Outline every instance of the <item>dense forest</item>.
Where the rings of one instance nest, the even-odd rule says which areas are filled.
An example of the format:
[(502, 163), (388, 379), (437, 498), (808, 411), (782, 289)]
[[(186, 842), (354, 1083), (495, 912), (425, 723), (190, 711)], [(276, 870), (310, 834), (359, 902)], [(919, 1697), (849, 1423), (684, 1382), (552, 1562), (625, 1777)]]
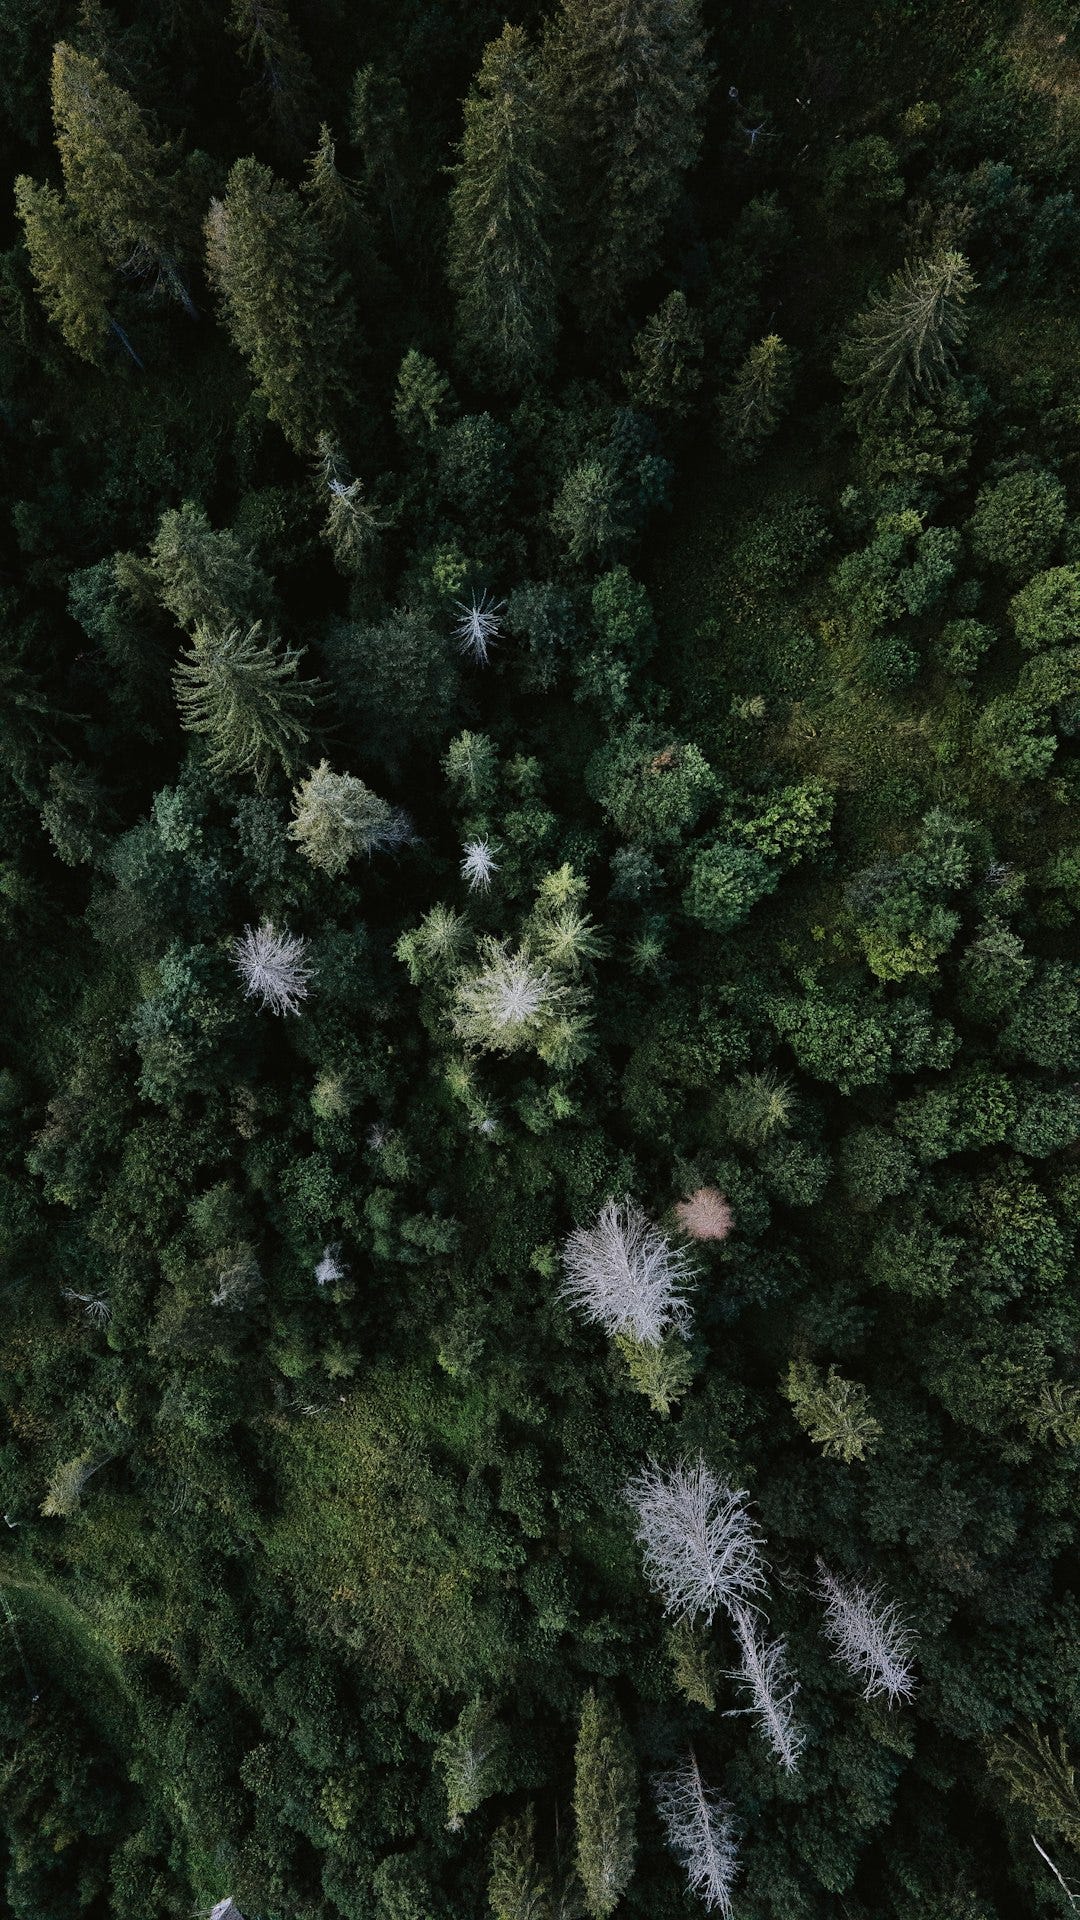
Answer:
[(0, 1871), (11, 1920), (608, 1920), (1005, 1920), (1066, 1914), (1080, 1902), (1080, 116), (1080, 18), (1072, 0), (520, 0), (507, 15), (487, 0), (6, 0), (0, 11), (0, 485), (0, 927), (4, 978), (0, 1126)]

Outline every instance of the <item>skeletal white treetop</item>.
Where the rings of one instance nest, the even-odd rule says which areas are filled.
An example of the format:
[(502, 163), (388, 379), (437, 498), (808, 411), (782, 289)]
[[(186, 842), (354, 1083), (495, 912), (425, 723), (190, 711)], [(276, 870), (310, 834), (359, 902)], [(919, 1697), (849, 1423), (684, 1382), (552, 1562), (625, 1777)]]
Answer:
[(880, 1585), (867, 1588), (853, 1581), (844, 1583), (818, 1560), (819, 1590), (826, 1603), (824, 1631), (837, 1661), (864, 1685), (864, 1698), (886, 1697), (889, 1705), (912, 1698), (916, 1684), (913, 1670), (914, 1636), (894, 1602), (885, 1600)]
[(674, 1246), (628, 1196), (621, 1201), (608, 1200), (592, 1227), (579, 1227), (570, 1234), (563, 1249), (564, 1270), (563, 1295), (590, 1321), (602, 1325), (611, 1336), (626, 1334), (646, 1345), (659, 1346), (671, 1329), (686, 1330), (692, 1311), (683, 1291), (693, 1267), (691, 1251)]
[(346, 1269), (341, 1257), (341, 1247), (337, 1244), (327, 1244), (321, 1257), (315, 1266), (314, 1273), (315, 1283), (321, 1287), (332, 1284), (345, 1277)]
[(489, 889), (492, 877), (499, 869), (489, 842), (486, 838), (478, 838), (464, 844), (460, 870), (462, 878), (466, 880), (471, 891), (485, 892)]
[(737, 1606), (753, 1605), (754, 1596), (765, 1590), (759, 1533), (747, 1509), (747, 1494), (721, 1485), (699, 1455), (695, 1461), (680, 1461), (666, 1469), (651, 1461), (631, 1480), (626, 1491), (637, 1517), (636, 1537), (642, 1545), (646, 1574), (652, 1588), (663, 1596), (665, 1611), (681, 1621), (702, 1615), (708, 1623), (721, 1607), (733, 1613)]
[(233, 942), (234, 962), (245, 986), (245, 997), (258, 997), (262, 1008), (277, 1014), (298, 1013), (300, 1004), (308, 995), (312, 968), (305, 958), (307, 942), (303, 937), (277, 931), (269, 920), (264, 920), (257, 929), (246, 927), (242, 936)]
[(731, 1612), (741, 1652), (741, 1665), (730, 1676), (747, 1688), (752, 1704), (748, 1708), (731, 1710), (753, 1713), (762, 1732), (785, 1771), (794, 1771), (806, 1738), (794, 1720), (794, 1701), (800, 1685), (787, 1666), (786, 1647), (784, 1640), (767, 1641), (758, 1614), (737, 1604)]
[(459, 619), (455, 623), (455, 632), (461, 652), (471, 657), (480, 665), (487, 665), (490, 646), (498, 640), (502, 630), (500, 617), (505, 603), (492, 601), (485, 590), (478, 599), (474, 593), (471, 603), (458, 602)]
[(683, 1765), (655, 1778), (653, 1785), (659, 1813), (672, 1851), (685, 1870), (690, 1891), (701, 1899), (707, 1911), (717, 1912), (727, 1920), (732, 1912), (732, 1890), (738, 1867), (738, 1853), (732, 1809), (716, 1789), (705, 1786), (692, 1751)]

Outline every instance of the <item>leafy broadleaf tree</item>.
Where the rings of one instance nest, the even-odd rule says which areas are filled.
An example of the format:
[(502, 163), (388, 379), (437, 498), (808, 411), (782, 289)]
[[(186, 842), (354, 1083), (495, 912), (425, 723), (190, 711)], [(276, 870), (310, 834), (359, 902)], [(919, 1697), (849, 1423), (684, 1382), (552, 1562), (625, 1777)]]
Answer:
[(210, 739), (210, 766), (227, 774), (253, 774), (258, 785), (264, 787), (275, 765), (288, 769), (308, 737), (308, 725), (317, 694), (317, 684), (297, 679), (300, 654), (263, 638), (258, 623), (245, 634), (235, 627), (222, 634), (205, 625), (197, 627), (191, 643), (174, 668), (174, 683), (183, 726)]
[(614, 1910), (631, 1877), (636, 1849), (635, 1810), (637, 1795), (637, 1774), (630, 1738), (615, 1707), (590, 1690), (583, 1703), (575, 1756), (575, 1786), (574, 1807), (577, 1830), (577, 1864), (590, 1920), (605, 1920)]
[(500, 38), (488, 44), (475, 84), (464, 104), (465, 127), (450, 205), (449, 278), (457, 296), (457, 326), (462, 354), (470, 368), (484, 369), (497, 387), (518, 387), (542, 373), (553, 344), (556, 320), (556, 297), (552, 237), (554, 215), (545, 101), (524, 28), (506, 25)]

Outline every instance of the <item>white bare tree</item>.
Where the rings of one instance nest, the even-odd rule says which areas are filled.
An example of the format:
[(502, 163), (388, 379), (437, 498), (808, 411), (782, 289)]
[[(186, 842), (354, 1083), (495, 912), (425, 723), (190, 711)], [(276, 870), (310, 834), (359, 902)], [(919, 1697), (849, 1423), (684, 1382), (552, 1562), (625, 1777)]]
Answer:
[(759, 1615), (747, 1608), (737, 1604), (732, 1610), (732, 1617), (741, 1652), (741, 1666), (728, 1675), (747, 1687), (752, 1703), (748, 1708), (731, 1711), (752, 1713), (782, 1767), (790, 1773), (796, 1768), (806, 1738), (795, 1722), (794, 1701), (800, 1685), (788, 1667), (785, 1642), (780, 1639), (770, 1642), (766, 1639)]
[(561, 1294), (590, 1321), (602, 1325), (610, 1336), (628, 1335), (645, 1345), (659, 1346), (671, 1330), (686, 1331), (692, 1314), (683, 1290), (694, 1266), (690, 1249), (676, 1247), (630, 1198), (606, 1201), (592, 1227), (578, 1227), (568, 1237), (563, 1252), (565, 1275)]
[(486, 838), (478, 838), (464, 844), (460, 870), (462, 878), (466, 880), (471, 891), (487, 892), (493, 876), (499, 869), (489, 842)]
[(501, 619), (504, 603), (491, 600), (486, 591), (478, 597), (474, 594), (471, 603), (456, 602), (460, 617), (455, 624), (455, 632), (461, 652), (468, 655), (480, 665), (487, 665), (490, 646), (498, 640), (502, 630)]
[(636, 1535), (643, 1548), (646, 1573), (652, 1588), (663, 1596), (665, 1611), (679, 1620), (692, 1620), (700, 1615), (710, 1622), (720, 1606), (732, 1612), (736, 1606), (749, 1604), (765, 1589), (759, 1534), (747, 1508), (747, 1494), (720, 1484), (700, 1456), (694, 1461), (681, 1461), (666, 1469), (651, 1461), (629, 1483), (626, 1493), (637, 1515)]
[(837, 1661), (864, 1685), (864, 1698), (886, 1697), (889, 1705), (912, 1698), (916, 1684), (913, 1670), (914, 1636), (894, 1603), (884, 1598), (880, 1584), (869, 1587), (842, 1581), (818, 1561), (819, 1591), (826, 1604), (824, 1631)]
[(315, 1264), (314, 1275), (316, 1284), (321, 1287), (335, 1283), (345, 1277), (347, 1271), (342, 1258), (342, 1250), (339, 1244), (334, 1243), (325, 1245), (321, 1259)]
[(654, 1779), (655, 1796), (670, 1848), (686, 1873), (690, 1891), (703, 1901), (707, 1911), (720, 1913), (725, 1919), (732, 1914), (732, 1889), (738, 1868), (738, 1853), (732, 1809), (717, 1790), (705, 1785), (692, 1750), (684, 1764)]
[(104, 1327), (111, 1317), (111, 1307), (106, 1296), (80, 1293), (69, 1288), (62, 1288), (61, 1295), (65, 1300), (83, 1307), (85, 1317), (90, 1324), (99, 1328)]
[(300, 1003), (308, 996), (312, 968), (305, 957), (307, 943), (304, 937), (277, 931), (269, 920), (263, 920), (257, 929), (246, 927), (243, 934), (233, 942), (234, 961), (245, 987), (245, 997), (258, 997), (262, 1008), (279, 1015), (299, 1012)]

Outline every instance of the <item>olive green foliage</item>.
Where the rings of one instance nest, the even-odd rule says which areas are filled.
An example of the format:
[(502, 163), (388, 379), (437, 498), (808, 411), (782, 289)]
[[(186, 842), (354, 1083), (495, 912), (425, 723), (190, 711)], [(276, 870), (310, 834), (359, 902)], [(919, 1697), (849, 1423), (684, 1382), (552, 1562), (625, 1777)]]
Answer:
[(615, 1909), (632, 1873), (635, 1849), (636, 1773), (630, 1741), (616, 1709), (590, 1690), (583, 1702), (575, 1756), (574, 1812), (577, 1828), (577, 1865), (585, 1896), (585, 1909), (591, 1920), (605, 1920)]
[[(745, 1920), (1054, 1920), (1080, 1888), (1080, 1607), (1080, 465), (1080, 45), (1064, 2), (703, 7), (693, 0), (553, 0), (508, 14), (469, 5), (81, 2), (0, 8), (0, 125), (11, 225), (0, 266), (0, 921), (6, 999), (0, 1089), (0, 1910), (14, 1920), (177, 1920), (214, 1911), (303, 1920), (687, 1920), (690, 1879)], [(915, 1636), (890, 1710), (830, 1656), (838, 1632), (864, 1683), (883, 1618)], [(671, 1625), (649, 1580), (710, 1602), (712, 1626)]]

